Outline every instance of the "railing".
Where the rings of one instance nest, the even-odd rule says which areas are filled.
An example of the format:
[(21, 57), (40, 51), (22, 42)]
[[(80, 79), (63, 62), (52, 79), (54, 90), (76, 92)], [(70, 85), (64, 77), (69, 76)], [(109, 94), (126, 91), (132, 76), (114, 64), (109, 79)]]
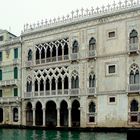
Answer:
[(140, 92), (140, 83), (136, 84), (129, 84), (128, 87), (128, 92)]
[(88, 89), (88, 94), (90, 95), (94, 95), (95, 93), (95, 87), (91, 87), (89, 88)]
[(33, 95), (33, 93), (31, 92), (25, 92), (24, 94), (25, 98), (31, 98)]
[(96, 50), (89, 50), (87, 55), (88, 55), (89, 58), (94, 57), (96, 57)]
[(132, 52), (138, 51), (138, 43), (131, 43), (133, 44), (129, 44), (129, 51)]
[(18, 84), (18, 80), (14, 79), (12, 80), (4, 80), (0, 81), (0, 86), (4, 86), (17, 85)]
[(79, 94), (79, 90), (81, 89), (77, 88), (74, 88), (76, 89), (71, 89), (70, 91), (70, 95), (78, 95)]
[(13, 64), (19, 64), (20, 60), (17, 58), (18, 59), (13, 59)]
[(131, 123), (135, 122), (136, 123), (140, 123), (140, 112), (136, 111), (132, 111), (134, 112), (129, 112), (130, 121)]
[(20, 98), (18, 97), (0, 97), (0, 103), (7, 103), (20, 101)]
[(69, 56), (67, 55), (63, 55), (61, 56), (55, 57), (57, 56), (53, 57), (49, 57), (44, 59), (40, 59), (36, 60), (36, 64), (41, 64), (53, 62), (64, 61), (69, 59)]
[(26, 61), (25, 63), (26, 67), (31, 67), (33, 64), (33, 62), (31, 61)]
[(78, 53), (71, 53), (71, 60), (75, 60), (79, 59), (79, 57)]

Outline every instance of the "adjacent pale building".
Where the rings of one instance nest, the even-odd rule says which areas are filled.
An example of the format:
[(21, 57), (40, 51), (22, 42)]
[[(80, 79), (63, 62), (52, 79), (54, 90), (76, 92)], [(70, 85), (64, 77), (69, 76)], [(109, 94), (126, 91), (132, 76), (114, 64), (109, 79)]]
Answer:
[[(26, 25), (20, 37), (22, 39), (17, 38), (13, 39), (14, 43), (6, 43), (5, 45), (1, 45), (0, 49), (4, 50), (7, 44), (11, 49), (10, 53), (11, 57), (6, 58), (6, 50), (5, 53), (5, 62), (10, 61), (10, 69), (13, 68), (13, 72), (5, 68), (9, 73), (4, 72), (8, 79), (10, 74), (15, 74), (15, 68), (17, 68), (18, 74), (18, 78), (12, 77), (15, 83), (8, 85), (1, 85), (3, 93), (3, 89), (10, 91), (5, 92), (1, 98), (1, 110), (4, 107), (9, 105), (9, 112), (14, 115), (14, 109), (16, 108), (18, 112), (18, 123), (22, 125), (29, 126), (58, 127), (140, 127), (140, 110), (139, 106), (140, 102), (140, 72), (140, 57), (139, 53), (140, 41), (140, 1), (131, 0), (129, 1), (115, 3), (106, 7), (88, 10), (81, 9), (80, 11), (73, 12), (68, 16), (47, 21), (43, 21), (39, 24), (30, 25)], [(12, 88), (15, 93), (15, 89), (17, 89), (18, 94), (15, 102), (11, 105), (9, 101), (7, 104), (4, 102), (5, 96), (8, 100), (12, 95)], [(12, 52), (16, 48), (18, 48), (18, 56), (19, 61), (15, 64), (14, 58)], [(6, 67), (1, 65), (1, 71)], [(10, 117), (11, 124), (15, 124)], [(2, 123), (6, 122), (4, 117)]]

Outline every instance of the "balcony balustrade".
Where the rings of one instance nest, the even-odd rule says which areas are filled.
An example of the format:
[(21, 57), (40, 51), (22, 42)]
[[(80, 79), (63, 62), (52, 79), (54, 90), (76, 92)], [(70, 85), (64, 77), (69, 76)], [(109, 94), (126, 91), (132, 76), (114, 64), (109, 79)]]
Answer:
[(33, 93), (31, 92), (25, 92), (24, 96), (26, 97), (24, 98), (29, 98), (33, 97)]
[(33, 62), (31, 61), (26, 61), (25, 64), (26, 67), (31, 67), (33, 64)]
[(49, 63), (53, 62), (64, 61), (69, 59), (69, 56), (67, 55), (63, 55), (56, 57), (57, 56), (53, 57), (49, 57), (44, 59), (40, 59), (36, 60), (36, 64), (40, 64)]
[(80, 89), (78, 88), (74, 88), (76, 89), (71, 89), (70, 91), (70, 95), (78, 95), (80, 91)]
[(0, 104), (5, 103), (17, 102), (21, 101), (19, 97), (0, 97)]
[(88, 58), (96, 57), (96, 50), (89, 50), (87, 54)]
[(133, 44), (129, 44), (129, 50), (130, 54), (132, 52), (137, 52), (138, 50), (138, 43), (131, 43)]
[(128, 92), (140, 92), (140, 83), (136, 83), (138, 84), (129, 84), (128, 87)]
[(71, 53), (71, 60), (75, 60), (79, 59), (79, 54), (77, 53)]
[(18, 84), (18, 80), (14, 79), (12, 80), (4, 80), (0, 81), (0, 86), (8, 86), (17, 85)]
[(88, 95), (95, 95), (95, 94), (96, 90), (95, 92), (96, 88), (95, 87), (91, 87), (89, 88), (88, 89)]

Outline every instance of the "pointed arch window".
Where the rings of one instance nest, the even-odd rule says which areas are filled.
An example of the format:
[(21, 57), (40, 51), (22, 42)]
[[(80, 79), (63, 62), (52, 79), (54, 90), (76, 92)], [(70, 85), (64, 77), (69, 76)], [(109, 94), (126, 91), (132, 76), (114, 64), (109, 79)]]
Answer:
[(27, 92), (32, 92), (32, 81), (27, 81)]
[(134, 111), (138, 111), (138, 102), (136, 100), (132, 100), (131, 105), (130, 111), (133, 112)]
[(89, 114), (88, 112), (89, 117), (88, 115), (89, 121), (89, 123), (94, 123), (95, 122), (96, 112), (96, 106), (94, 102), (91, 102), (89, 105), (89, 110), (88, 108)]
[(73, 71), (71, 81), (71, 87), (72, 89), (77, 88), (79, 88), (79, 79), (78, 72), (77, 71)]
[(19, 109), (15, 108), (13, 110), (13, 120), (14, 122), (18, 122), (18, 110)]
[(78, 53), (79, 48), (78, 41), (76, 39), (73, 43), (72, 48), (72, 53)]
[(94, 74), (90, 74), (89, 77), (89, 86), (90, 88), (95, 87), (95, 75)]
[(89, 50), (95, 50), (96, 45), (96, 41), (95, 38), (92, 37), (89, 41)]
[(138, 43), (138, 32), (136, 30), (132, 30), (129, 36), (129, 40), (130, 44), (133, 44)]
[(31, 61), (32, 59), (32, 52), (31, 48), (28, 52), (28, 61)]
[(135, 64), (134, 63), (131, 67), (131, 70), (129, 76), (129, 83), (132, 84), (138, 84), (139, 82), (139, 69), (137, 65)]

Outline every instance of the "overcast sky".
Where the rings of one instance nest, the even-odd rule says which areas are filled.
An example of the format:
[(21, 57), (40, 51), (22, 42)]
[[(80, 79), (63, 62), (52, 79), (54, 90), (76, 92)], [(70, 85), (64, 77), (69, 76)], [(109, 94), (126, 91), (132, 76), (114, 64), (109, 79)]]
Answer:
[[(96, 8), (98, 6), (107, 5), (108, 3), (112, 4), (114, 0), (4, 0), (0, 0), (0, 29), (6, 29), (16, 35), (20, 35), (21, 31), (23, 28), (24, 24), (29, 23), (37, 23), (37, 21), (41, 21), (41, 19), (48, 19), (69, 14), (72, 10), (74, 10), (84, 8), (88, 8), (90, 9), (92, 7)], [(117, 2), (120, 0), (115, 0)]]

